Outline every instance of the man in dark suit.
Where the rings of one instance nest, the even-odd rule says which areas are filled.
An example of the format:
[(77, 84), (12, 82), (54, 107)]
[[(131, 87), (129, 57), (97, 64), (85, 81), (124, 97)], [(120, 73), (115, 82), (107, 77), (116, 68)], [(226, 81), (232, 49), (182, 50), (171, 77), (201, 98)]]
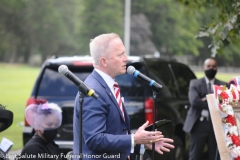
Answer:
[[(156, 131), (144, 131), (148, 124), (148, 121), (138, 129), (135, 134), (131, 134), (130, 129), (130, 120), (123, 103), (123, 99), (120, 94), (117, 84), (115, 84), (115, 76), (126, 73), (126, 63), (128, 59), (127, 55), (125, 53), (125, 48), (120, 38), (116, 33), (107, 34), (99, 35), (90, 42), (90, 52), (94, 62), (93, 64), (94, 68), (93, 72), (86, 78), (85, 83), (94, 90), (99, 96), (97, 100), (91, 97), (85, 97), (83, 104), (83, 118), (82, 159), (119, 159), (124, 160), (128, 159), (131, 153), (144, 154), (145, 148), (152, 149), (152, 143), (155, 143), (155, 151), (162, 155), (164, 151), (169, 153), (170, 149), (175, 147), (169, 143), (173, 143), (173, 139), (163, 138), (162, 132)], [(79, 129), (79, 102), (78, 104), (79, 96), (77, 95), (75, 100), (74, 117), (74, 146), (73, 155), (79, 155)]]
[(213, 85), (226, 85), (226, 83), (219, 80), (215, 78), (217, 71), (217, 64), (216, 60), (212, 58), (209, 58), (205, 60), (203, 67), (205, 73), (205, 77), (198, 79), (191, 80), (189, 87), (189, 99), (191, 106), (187, 114), (187, 117), (183, 129), (185, 132), (190, 133), (190, 141), (189, 160), (202, 160), (201, 157), (202, 156), (205, 144), (207, 144), (208, 150), (208, 160), (215, 160), (217, 154), (217, 159), (220, 159), (219, 154), (217, 149), (217, 145), (214, 132), (212, 123), (206, 98), (206, 95), (213, 93)]

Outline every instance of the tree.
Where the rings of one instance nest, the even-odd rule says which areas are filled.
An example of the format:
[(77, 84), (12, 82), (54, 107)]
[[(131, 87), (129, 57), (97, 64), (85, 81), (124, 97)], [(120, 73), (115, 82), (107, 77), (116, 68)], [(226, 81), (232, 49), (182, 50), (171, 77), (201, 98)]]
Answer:
[(160, 51), (161, 55), (171, 55), (169, 56), (178, 55), (183, 55), (188, 54), (195, 55), (199, 55), (198, 47), (200, 47), (203, 45), (201, 41), (196, 40), (194, 37), (199, 25), (198, 21), (190, 16), (186, 14), (186, 10), (184, 6), (182, 6), (177, 2), (173, 0), (154, 0), (148, 1), (142, 0), (141, 2), (137, 1), (132, 1), (132, 15), (136, 14), (143, 13), (147, 18), (150, 23), (150, 27), (151, 29), (152, 35), (151, 39), (155, 45), (158, 51)]
[(52, 55), (72, 55), (78, 53), (78, 44), (76, 40), (77, 32), (77, 28), (79, 24), (77, 20), (79, 17), (79, 9), (81, 5), (78, 0), (65, 1), (65, 0), (50, 1), (46, 0), (37, 1), (21, 0), (16, 1), (12, 0), (0, 0), (0, 37), (1, 35), (0, 44), (0, 60), (8, 62), (23, 62), (27, 63), (32, 55), (40, 55), (43, 60)]
[(209, 46), (211, 48), (211, 52), (213, 57), (218, 53), (222, 53), (223, 48), (231, 43), (233, 43), (237, 42), (236, 40), (239, 35), (240, 27), (240, 4), (239, 0), (197, 0), (199, 1), (193, 0), (178, 0), (181, 2), (192, 10), (198, 10), (198, 11), (203, 8), (214, 10), (211, 15), (212, 19), (212, 21), (201, 28), (197, 37), (209, 37), (213, 40)]
[(27, 3), (26, 7), (22, 14), (24, 16), (24, 20), (25, 24), (23, 26), (23, 30), (29, 40), (28, 46), (30, 47), (28, 54), (26, 58), (34, 54), (40, 54), (43, 60), (52, 55), (72, 55), (77, 53), (76, 49), (77, 43), (75, 42), (76, 24), (76, 20), (78, 15), (76, 13), (78, 8), (78, 3), (76, 0), (70, 1), (59, 0), (57, 1), (49, 1), (45, 0), (37, 1), (30, 1), (24, 0), (25, 3)]
[(22, 20), (21, 16), (17, 13), (19, 12), (25, 7), (23, 2), (21, 1), (15, 1), (1, 0), (0, 3), (0, 52), (0, 59), (4, 61), (14, 62), (17, 58), (17, 53), (18, 47), (16, 46), (20, 46), (22, 43), (20, 36), (22, 32), (19, 26), (20, 23), (21, 25)]
[(79, 20), (81, 24), (79, 28), (79, 39), (78, 39), (80, 47), (81, 54), (86, 55), (84, 54), (89, 54), (89, 44), (90, 40), (100, 34), (112, 32), (114, 32), (120, 35), (121, 37), (123, 34), (123, 4), (121, 1), (103, 0), (105, 1), (87, 0), (82, 0), (82, 4), (83, 8), (81, 11), (81, 19), (79, 19)]
[(150, 24), (148, 20), (144, 14), (140, 13), (141, 14), (135, 14), (131, 16), (131, 33), (130, 44), (131, 42), (130, 49), (130, 54), (133, 55), (141, 56), (148, 55), (153, 55), (153, 53), (159, 54), (159, 53), (151, 39), (153, 35), (151, 30), (150, 28)]

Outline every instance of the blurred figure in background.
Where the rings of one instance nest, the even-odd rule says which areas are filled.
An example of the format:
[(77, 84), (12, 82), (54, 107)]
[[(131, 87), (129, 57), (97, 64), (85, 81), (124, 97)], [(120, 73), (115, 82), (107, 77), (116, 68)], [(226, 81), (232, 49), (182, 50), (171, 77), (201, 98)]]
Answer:
[[(0, 133), (7, 129), (12, 125), (13, 119), (14, 115), (13, 117), (13, 112), (9, 110), (6, 109), (6, 107), (0, 104)], [(1, 137), (0, 135), (0, 160), (8, 160), (7, 155), (8, 152), (11, 148), (13, 144), (10, 140), (4, 137)], [(6, 143), (7, 140), (7, 145)]]
[(210, 115), (207, 100), (205, 95), (213, 93), (213, 85), (226, 85), (226, 83), (219, 80), (215, 78), (217, 71), (217, 61), (213, 58), (209, 58), (204, 61), (203, 68), (205, 73), (205, 77), (198, 79), (191, 80), (189, 87), (189, 91), (188, 95), (191, 106), (187, 114), (186, 120), (183, 129), (185, 132), (190, 133), (190, 139), (189, 160), (202, 160), (201, 157), (203, 155), (203, 151), (206, 143), (208, 150), (208, 160), (215, 160), (220, 159), (219, 153), (218, 153), (216, 140)]
[(21, 160), (28, 159), (38, 159), (45, 160), (49, 159), (60, 160), (61, 158), (61, 153), (59, 147), (55, 143), (53, 140), (56, 137), (58, 128), (61, 124), (62, 120), (62, 112), (59, 106), (53, 103), (48, 103), (44, 100), (36, 100), (34, 104), (29, 105), (25, 110), (25, 116), (27, 121), (34, 129), (36, 133), (35, 134), (27, 143), (24, 147), (21, 153)]
[(240, 76), (238, 76), (234, 78), (229, 81), (227, 85), (227, 88), (230, 88), (231, 86), (231, 84), (237, 87), (240, 83)]

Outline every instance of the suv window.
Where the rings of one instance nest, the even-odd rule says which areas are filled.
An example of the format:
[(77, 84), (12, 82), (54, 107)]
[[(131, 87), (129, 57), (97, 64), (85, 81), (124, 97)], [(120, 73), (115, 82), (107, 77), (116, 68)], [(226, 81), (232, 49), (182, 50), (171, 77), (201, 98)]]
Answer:
[[(133, 76), (126, 73), (127, 74), (123, 74), (116, 77), (116, 79), (118, 83), (121, 88), (121, 92), (122, 96), (127, 97), (135, 98), (139, 98), (144, 96), (144, 91), (145, 89), (143, 81)], [(135, 67), (135, 69), (142, 73), (143, 72), (142, 67), (143, 66), (138, 63), (132, 64), (131, 65)]]
[(191, 79), (195, 79), (195, 76), (192, 71), (188, 68), (182, 65), (176, 64), (171, 64), (171, 67), (175, 76), (178, 87), (179, 92), (179, 96), (182, 97), (187, 97), (188, 95), (188, 93), (189, 83)]
[(160, 95), (166, 97), (175, 97), (176, 95), (175, 96), (176, 91), (176, 87), (175, 87), (173, 79), (169, 69), (167, 65), (167, 63), (162, 62), (160, 66), (159, 63), (160, 62), (152, 62), (149, 66), (150, 69), (153, 74), (153, 78), (155, 78), (156, 77), (160, 84), (163, 85), (164, 94)]
[[(65, 77), (63, 75), (59, 74), (57, 68), (46, 68), (43, 73), (43, 76), (40, 83), (39, 88), (38, 96), (71, 96), (75, 97), (78, 90), (76, 86), (77, 85), (75, 85)], [(79, 70), (71, 70), (73, 73), (83, 81), (85, 80), (87, 76), (91, 73), (91, 71), (87, 72), (88, 71), (83, 72)]]
[(144, 88), (142, 82), (138, 79), (131, 75), (125, 74), (124, 75), (118, 76), (116, 79), (118, 83), (121, 88), (121, 92), (122, 96), (127, 97), (125, 96), (133, 97), (137, 97), (141, 96), (141, 98), (144, 94)]

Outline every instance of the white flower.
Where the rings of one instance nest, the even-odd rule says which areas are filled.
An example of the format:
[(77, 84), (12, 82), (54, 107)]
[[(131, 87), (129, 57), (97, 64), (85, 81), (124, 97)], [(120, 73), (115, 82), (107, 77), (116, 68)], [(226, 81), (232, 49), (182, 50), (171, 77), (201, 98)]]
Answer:
[(237, 158), (239, 155), (240, 147), (236, 147), (235, 144), (232, 148), (232, 150), (230, 150), (231, 155), (233, 158)]
[(238, 136), (238, 133), (237, 126), (233, 126), (229, 123), (228, 123), (224, 125), (225, 134), (226, 136), (226, 140), (230, 141), (228, 140), (231, 139), (228, 135), (232, 135), (233, 134), (237, 136)]
[(229, 131), (230, 133), (235, 135), (238, 136), (237, 126), (231, 126), (230, 128), (229, 126)]
[(238, 156), (240, 156), (240, 146), (238, 146), (237, 148), (236, 146), (236, 151)]
[(234, 112), (232, 106), (227, 104), (223, 104), (222, 107), (222, 111), (230, 115), (234, 115)]
[(231, 154), (231, 155), (233, 158), (237, 158), (238, 156), (238, 151), (235, 144), (234, 145), (232, 141), (227, 141), (226, 144), (226, 146)]
[(229, 98), (229, 102), (230, 104), (233, 100), (233, 96), (231, 90), (227, 89), (229, 90), (226, 90), (227, 95), (228, 93)]

